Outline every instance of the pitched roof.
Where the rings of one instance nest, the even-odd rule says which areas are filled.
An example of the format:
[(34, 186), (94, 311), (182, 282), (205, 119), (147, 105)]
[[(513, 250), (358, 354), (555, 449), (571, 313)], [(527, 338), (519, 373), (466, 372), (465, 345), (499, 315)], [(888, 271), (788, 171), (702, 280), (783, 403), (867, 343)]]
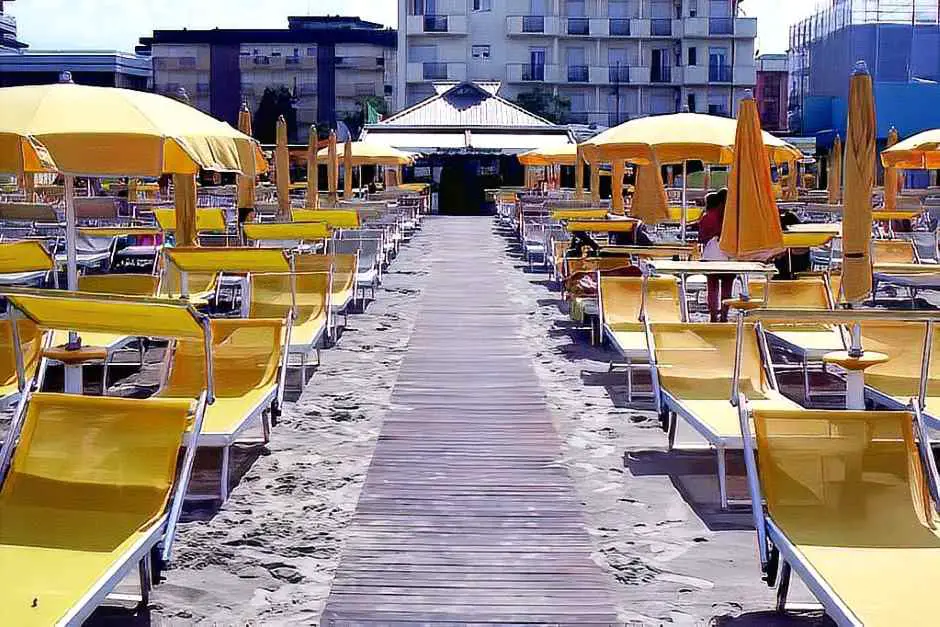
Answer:
[(446, 90), (392, 116), (381, 122), (379, 126), (435, 127), (489, 128), (510, 127), (538, 128), (555, 127), (552, 123), (491, 92), (492, 85), (481, 86), (471, 82), (464, 82), (452, 86)]

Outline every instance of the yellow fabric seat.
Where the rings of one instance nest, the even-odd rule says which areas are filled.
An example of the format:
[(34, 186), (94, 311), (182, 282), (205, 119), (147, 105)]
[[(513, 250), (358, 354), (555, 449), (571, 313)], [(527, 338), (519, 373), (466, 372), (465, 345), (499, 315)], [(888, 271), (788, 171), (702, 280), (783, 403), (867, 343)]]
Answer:
[[(940, 544), (934, 512), (908, 412), (801, 411), (787, 412), (756, 410), (752, 412), (757, 442), (759, 478), (770, 518), (784, 537), (772, 533), (771, 540), (783, 549), (784, 559), (791, 550), (799, 564), (812, 570), (816, 579), (852, 614), (851, 618), (867, 626), (910, 625), (935, 625), (933, 598), (936, 572), (940, 571)], [(819, 598), (831, 613), (834, 598)]]
[(334, 254), (330, 255), (298, 255), (295, 259), (295, 270), (299, 273), (309, 273), (328, 272), (332, 267), (332, 285), (330, 297), (331, 309), (335, 311), (342, 311), (354, 297), (355, 281), (358, 265), (358, 261), (355, 254)]
[[(15, 351), (12, 332), (12, 325), (9, 319), (0, 319), (0, 403), (11, 400), (18, 396), (19, 390), (17, 375)], [(46, 341), (46, 337), (32, 320), (18, 319), (17, 325), (23, 357), (26, 379), (31, 379), (35, 373), (42, 347)]]
[(251, 293), (249, 313), (250, 318), (263, 318), (286, 319), (293, 305), (291, 293), (292, 285), (296, 292), (296, 314), (291, 331), (291, 351), (302, 350), (306, 352), (319, 340), (327, 326), (330, 288), (330, 275), (327, 271), (315, 273), (279, 274), (252, 274), (250, 278), (251, 284)]
[[(900, 406), (907, 406), (911, 398), (919, 395), (920, 378), (925, 336), (925, 323), (894, 321), (863, 321), (861, 325), (862, 335), (862, 345), (865, 350), (882, 353), (890, 357), (888, 362), (868, 368), (865, 373), (865, 384), (893, 400)], [(940, 357), (940, 341), (935, 332), (934, 341), (930, 349), (931, 368), (928, 375), (925, 403), (925, 413), (936, 426), (940, 420), (940, 378), (934, 365)]]
[(177, 469), (178, 452), (191, 419), (193, 400), (131, 399), (36, 393), (30, 399), (19, 444), (0, 494), (0, 599), (6, 624), (22, 626), (47, 626), (69, 617), (85, 597), (102, 586), (113, 568), (136, 566), (126, 561), (141, 543), (156, 543)]

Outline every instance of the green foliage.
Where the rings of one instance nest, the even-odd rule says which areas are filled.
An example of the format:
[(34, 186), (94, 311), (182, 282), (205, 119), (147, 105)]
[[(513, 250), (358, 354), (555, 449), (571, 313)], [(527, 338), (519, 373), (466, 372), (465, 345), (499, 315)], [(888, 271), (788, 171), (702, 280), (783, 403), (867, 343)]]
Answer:
[(517, 105), (536, 115), (540, 116), (556, 124), (563, 124), (571, 109), (571, 103), (570, 99), (555, 95), (551, 91), (536, 87), (533, 91), (520, 93), (514, 101)]
[(347, 125), (354, 136), (358, 136), (359, 132), (365, 125), (369, 123), (367, 116), (369, 107), (383, 117), (389, 114), (387, 101), (382, 96), (370, 95), (359, 98), (356, 103), (357, 111), (345, 113), (341, 119)]
[(289, 141), (297, 138), (297, 114), (294, 104), (295, 99), (289, 88), (284, 86), (266, 88), (253, 117), (253, 135), (263, 144), (276, 144), (276, 125), (279, 116), (283, 115), (287, 123)]

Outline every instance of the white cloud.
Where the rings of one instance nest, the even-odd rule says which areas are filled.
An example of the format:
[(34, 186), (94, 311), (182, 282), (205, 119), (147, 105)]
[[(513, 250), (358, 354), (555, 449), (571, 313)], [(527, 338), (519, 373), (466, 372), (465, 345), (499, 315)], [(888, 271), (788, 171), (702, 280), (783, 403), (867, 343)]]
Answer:
[(786, 52), (789, 42), (789, 26), (808, 15), (812, 14), (817, 4), (817, 0), (744, 0), (741, 5), (745, 15), (758, 18), (758, 32), (757, 49), (762, 53), (777, 53)]
[(394, 27), (397, 21), (397, 3), (393, 0), (86, 0), (25, 0), (9, 4), (7, 11), (18, 19), (19, 39), (35, 49), (109, 49), (132, 50), (141, 37), (150, 35), (154, 29), (269, 28), (286, 28), (288, 15), (352, 15)]

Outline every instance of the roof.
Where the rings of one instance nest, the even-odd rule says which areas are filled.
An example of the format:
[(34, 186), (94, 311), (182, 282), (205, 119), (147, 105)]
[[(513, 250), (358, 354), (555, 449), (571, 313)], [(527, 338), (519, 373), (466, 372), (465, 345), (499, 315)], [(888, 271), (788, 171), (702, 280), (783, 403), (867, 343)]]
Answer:
[(117, 73), (146, 77), (151, 77), (151, 58), (120, 51), (106, 50), (32, 50), (8, 54), (0, 54), (0, 71), (8, 73), (27, 72), (59, 72), (63, 71)]
[(413, 127), (430, 126), (437, 127), (444, 126), (468, 128), (517, 127), (553, 127), (552, 123), (492, 93), (482, 85), (469, 82), (463, 82), (452, 86), (448, 89), (392, 116), (381, 122), (379, 126), (409, 126)]

